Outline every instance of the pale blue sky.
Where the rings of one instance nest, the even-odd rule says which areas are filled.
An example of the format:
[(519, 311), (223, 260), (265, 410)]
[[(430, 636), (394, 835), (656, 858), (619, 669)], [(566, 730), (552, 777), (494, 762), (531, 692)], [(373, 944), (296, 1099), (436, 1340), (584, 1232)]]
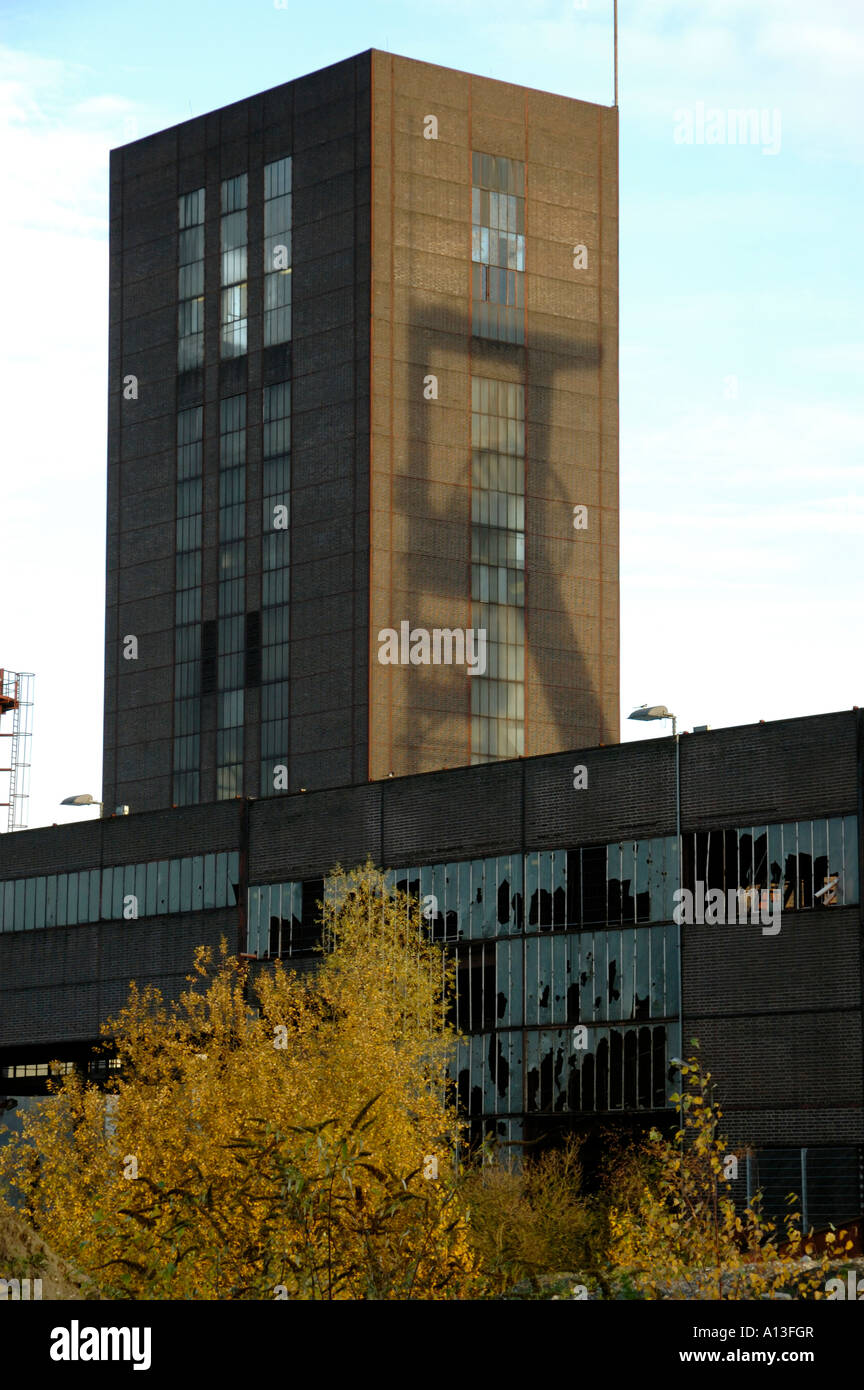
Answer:
[[(639, 703), (666, 702), (684, 726), (748, 723), (864, 704), (861, 674), (864, 440), (861, 237), (864, 196), (864, 8), (854, 0), (621, 0), (621, 439), (622, 714)], [(153, 0), (145, 5), (5, 0), (0, 22), (0, 250), (8, 274), (0, 370), (5, 443), (2, 500), (6, 579), (0, 591), (0, 664), (37, 672), (31, 826), (71, 817), (55, 805), (66, 793), (99, 790), (101, 755), (107, 279), (107, 153), (109, 148), (372, 47), (607, 104), (612, 101), (611, 0), (526, 0), (287, 4), (264, 0)], [(697, 116), (701, 109), (764, 111), (775, 154), (757, 144), (677, 143), (682, 110)], [(622, 737), (657, 736), (664, 728), (623, 722)]]

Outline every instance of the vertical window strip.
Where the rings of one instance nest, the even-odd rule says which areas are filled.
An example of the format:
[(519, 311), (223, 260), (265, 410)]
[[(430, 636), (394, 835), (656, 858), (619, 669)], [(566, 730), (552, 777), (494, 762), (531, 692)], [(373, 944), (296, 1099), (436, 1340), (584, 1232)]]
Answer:
[(241, 794), (243, 777), (245, 692), (245, 612), (246, 422), (246, 396), (238, 395), (220, 401), (220, 446), (219, 491), (217, 710), (216, 799), (227, 799)]
[(198, 406), (178, 412), (177, 423), (175, 601), (174, 707), (172, 800), (175, 805), (197, 804), (200, 799), (200, 668), (201, 646), (201, 585), (203, 408)]
[(524, 163), (474, 151), (472, 158), (472, 332), (476, 336), (524, 344), (525, 201), (524, 196)]
[(248, 176), (244, 174), (221, 182), (220, 260), (220, 353), (223, 358), (244, 355), (247, 351), (248, 318), (247, 313), (247, 212)]
[(292, 160), (289, 156), (264, 166), (264, 346), (285, 342), (291, 340), (292, 266)]
[(247, 929), (247, 949), (261, 959), (285, 959), (308, 954), (317, 949), (321, 939), (321, 925), (317, 902), (331, 891), (332, 880), (313, 879), (279, 883), (250, 885), (248, 890)]
[(524, 755), (524, 502), (525, 405), (523, 384), (476, 377), (472, 379), (472, 601), (476, 627), (486, 631), (487, 665), (485, 675), (471, 678), (472, 736), (472, 763)]
[(205, 190), (201, 188), (178, 199), (178, 372), (203, 365), (204, 294), (204, 228)]
[(285, 776), (277, 773), (277, 768), (287, 768), (289, 752), (289, 643), (290, 475), (290, 421), (291, 399), (290, 381), (263, 388), (263, 464), (261, 655), (261, 712), (260, 795), (271, 795), (278, 790), (287, 790)]

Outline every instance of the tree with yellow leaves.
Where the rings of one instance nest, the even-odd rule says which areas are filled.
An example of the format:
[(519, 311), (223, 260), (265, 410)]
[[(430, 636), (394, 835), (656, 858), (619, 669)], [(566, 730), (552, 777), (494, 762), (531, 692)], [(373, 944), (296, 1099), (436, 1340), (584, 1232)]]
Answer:
[(482, 1287), (452, 1169), (460, 1129), (450, 1102), (447, 1069), (455, 1038), (445, 1019), (444, 995), (450, 980), (439, 949), (424, 938), (418, 911), (369, 864), (348, 874), (335, 870), (323, 905), (324, 951), (319, 969), (303, 976), (276, 963), (250, 978), (246, 963), (199, 948), (189, 989), (169, 1008), (155, 989), (132, 987), (126, 1008), (105, 1026), (121, 1061), (121, 1073), (104, 1090), (70, 1075), (0, 1152), (0, 1178), (44, 1238), (114, 1298), (215, 1299), (446, 1298), (471, 1296)]
[(653, 1130), (635, 1158), (632, 1152), (616, 1161), (609, 1179), (614, 1202), (610, 1208), (610, 1282), (643, 1298), (700, 1299), (736, 1299), (771, 1298), (780, 1295), (821, 1298), (832, 1260), (853, 1247), (845, 1231), (827, 1236), (827, 1249), (817, 1257), (793, 1207), (781, 1231), (761, 1213), (758, 1194), (742, 1213), (737, 1213), (732, 1193), (728, 1146), (717, 1128), (723, 1112), (714, 1101), (710, 1072), (704, 1072), (697, 1057), (681, 1064), (682, 1094), (670, 1098), (681, 1107), (683, 1126), (671, 1140)]

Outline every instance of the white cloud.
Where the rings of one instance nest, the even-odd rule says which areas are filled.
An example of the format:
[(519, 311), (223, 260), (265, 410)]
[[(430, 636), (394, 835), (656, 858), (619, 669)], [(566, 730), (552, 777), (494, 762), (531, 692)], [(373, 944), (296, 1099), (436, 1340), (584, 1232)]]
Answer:
[[(793, 23), (788, 17), (766, 23), (762, 32), (760, 46), (761, 52), (775, 60), (780, 58), (793, 59), (811, 69), (822, 62), (829, 64), (837, 77), (853, 76), (860, 83), (861, 69), (864, 62), (864, 37), (861, 32), (861, 9), (846, 25), (835, 24)], [(812, 21), (812, 10), (808, 18)]]
[[(860, 76), (863, 47), (860, 0), (821, 0), (817, 10), (809, 0), (716, 0), (668, 0), (639, 0), (621, 9), (622, 128), (634, 130), (638, 120), (653, 119), (668, 124), (671, 139), (673, 111), (700, 100), (713, 107), (780, 108), (783, 125), (783, 150), (793, 147), (813, 159), (861, 161), (860, 123), (864, 101)], [(717, 156), (717, 147), (699, 147), (700, 159)]]
[(123, 116), (136, 109), (134, 102), (117, 95), (106, 94), (101, 96), (93, 97), (77, 103), (70, 108), (70, 114), (74, 117), (113, 117), (117, 115)]

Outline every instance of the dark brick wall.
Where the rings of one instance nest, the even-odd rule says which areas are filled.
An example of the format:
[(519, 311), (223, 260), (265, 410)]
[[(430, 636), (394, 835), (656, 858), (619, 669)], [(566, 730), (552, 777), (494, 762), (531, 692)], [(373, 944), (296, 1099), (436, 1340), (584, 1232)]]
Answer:
[(191, 807), (89, 820), (76, 825), (48, 827), (0, 837), (0, 882), (12, 878), (55, 873), (236, 849), (239, 845), (240, 802), (230, 801), (210, 805), (206, 808)]
[(325, 791), (283, 799), (255, 802), (250, 811), (249, 882), (269, 882), (323, 876), (337, 861), (347, 868), (365, 861), (368, 856), (379, 862), (381, 847), (381, 794), (380, 783), (343, 790)]
[[(392, 865), (502, 853), (517, 847), (550, 848), (675, 833), (675, 769), (673, 740), (669, 736), (642, 742), (380, 781), (369, 787), (306, 795), (301, 806), (293, 797), (252, 807), (252, 878), (276, 868), (278, 854), (286, 878), (299, 871), (326, 872), (335, 855), (348, 862), (343, 845), (350, 844), (356, 859), (366, 854)], [(850, 712), (721, 730), (681, 738), (682, 828), (688, 830), (856, 812), (856, 716)], [(335, 816), (352, 826), (350, 842), (330, 829)], [(587, 768), (587, 789), (573, 789), (575, 766)], [(370, 808), (373, 795), (380, 808), (376, 816)], [(298, 838), (297, 816), (306, 824)], [(265, 848), (269, 835), (279, 837)]]
[(294, 92), (294, 368), (292, 438), (292, 720), (289, 774), (293, 791), (301, 786), (330, 787), (366, 780), (369, 436), (370, 170), (370, 54), (366, 54), (291, 84)]
[(777, 1143), (858, 1143), (864, 1141), (864, 1109), (862, 1105), (862, 1043), (860, 998), (853, 1009), (779, 1014), (774, 997), (768, 996), (766, 1014), (747, 1015), (728, 1020), (685, 1017), (685, 1042), (695, 1035), (700, 1040), (701, 1056), (716, 1083), (724, 1114), (724, 1129), (732, 1142), (744, 1140), (754, 1145)]
[[(260, 607), (261, 386), (292, 379), (292, 560), (290, 785), (334, 786), (365, 779), (367, 729), (369, 237), (370, 176), (369, 57), (368, 53), (116, 150), (111, 161), (110, 345), (104, 801), (147, 811), (171, 805), (176, 410), (201, 403), (204, 407), (203, 620), (217, 617), (218, 397), (247, 391), (247, 611)], [(262, 173), (264, 162), (293, 155), (293, 342), (264, 349), (261, 311)], [(249, 355), (220, 363), (218, 315), (220, 180), (249, 171)], [(177, 378), (177, 197), (200, 186), (206, 186), (205, 368)], [(202, 803), (215, 799), (215, 698), (205, 696), (202, 707)], [(245, 790), (258, 794), (258, 691), (248, 690)], [(139, 637), (138, 661), (121, 658), (125, 634)], [(123, 400), (123, 378), (138, 377), (138, 400)]]
[[(347, 865), (367, 857), (394, 864), (502, 853), (517, 847), (548, 848), (675, 833), (674, 743), (668, 736), (647, 741), (414, 776), (253, 802), (251, 809), (250, 879), (312, 876), (326, 871), (337, 858)], [(682, 823), (684, 831), (858, 811), (858, 714), (841, 713), (726, 729), (681, 738)], [(31, 831), (0, 838), (0, 878), (239, 846), (239, 805), (231, 801)], [(587, 767), (588, 788), (573, 789), (573, 768)]]
[(21, 933), (2, 937), (2, 1007), (0, 1011), (0, 1049), (40, 1049), (55, 1043), (98, 1040), (102, 1023), (126, 1003), (131, 979), (141, 987), (153, 984), (169, 999), (177, 997), (185, 989), (196, 946), (206, 944), (217, 947), (222, 936), (232, 948), (237, 938), (237, 909), (218, 909), (199, 916), (158, 917), (136, 922), (112, 922)]
[(864, 1141), (864, 1111), (862, 1105), (861, 919), (859, 907), (829, 912), (783, 912), (778, 935), (765, 937), (755, 925), (720, 928), (696, 925), (682, 927), (684, 975), (684, 1053), (691, 1056), (690, 1039), (699, 1038), (701, 1059), (716, 1079), (725, 1109), (736, 1117), (729, 1137), (740, 1135), (746, 1117), (746, 1133), (751, 1143), (781, 1143), (783, 1110), (807, 1110), (809, 1126), (794, 1143), (812, 1142), (814, 1134), (824, 1142), (826, 1126), (837, 1143)]
[(711, 731), (710, 736), (698, 735), (682, 739), (682, 819), (687, 828), (697, 829), (711, 825), (774, 822), (806, 816), (856, 812), (859, 775), (856, 763), (859, 724), (851, 711)]

